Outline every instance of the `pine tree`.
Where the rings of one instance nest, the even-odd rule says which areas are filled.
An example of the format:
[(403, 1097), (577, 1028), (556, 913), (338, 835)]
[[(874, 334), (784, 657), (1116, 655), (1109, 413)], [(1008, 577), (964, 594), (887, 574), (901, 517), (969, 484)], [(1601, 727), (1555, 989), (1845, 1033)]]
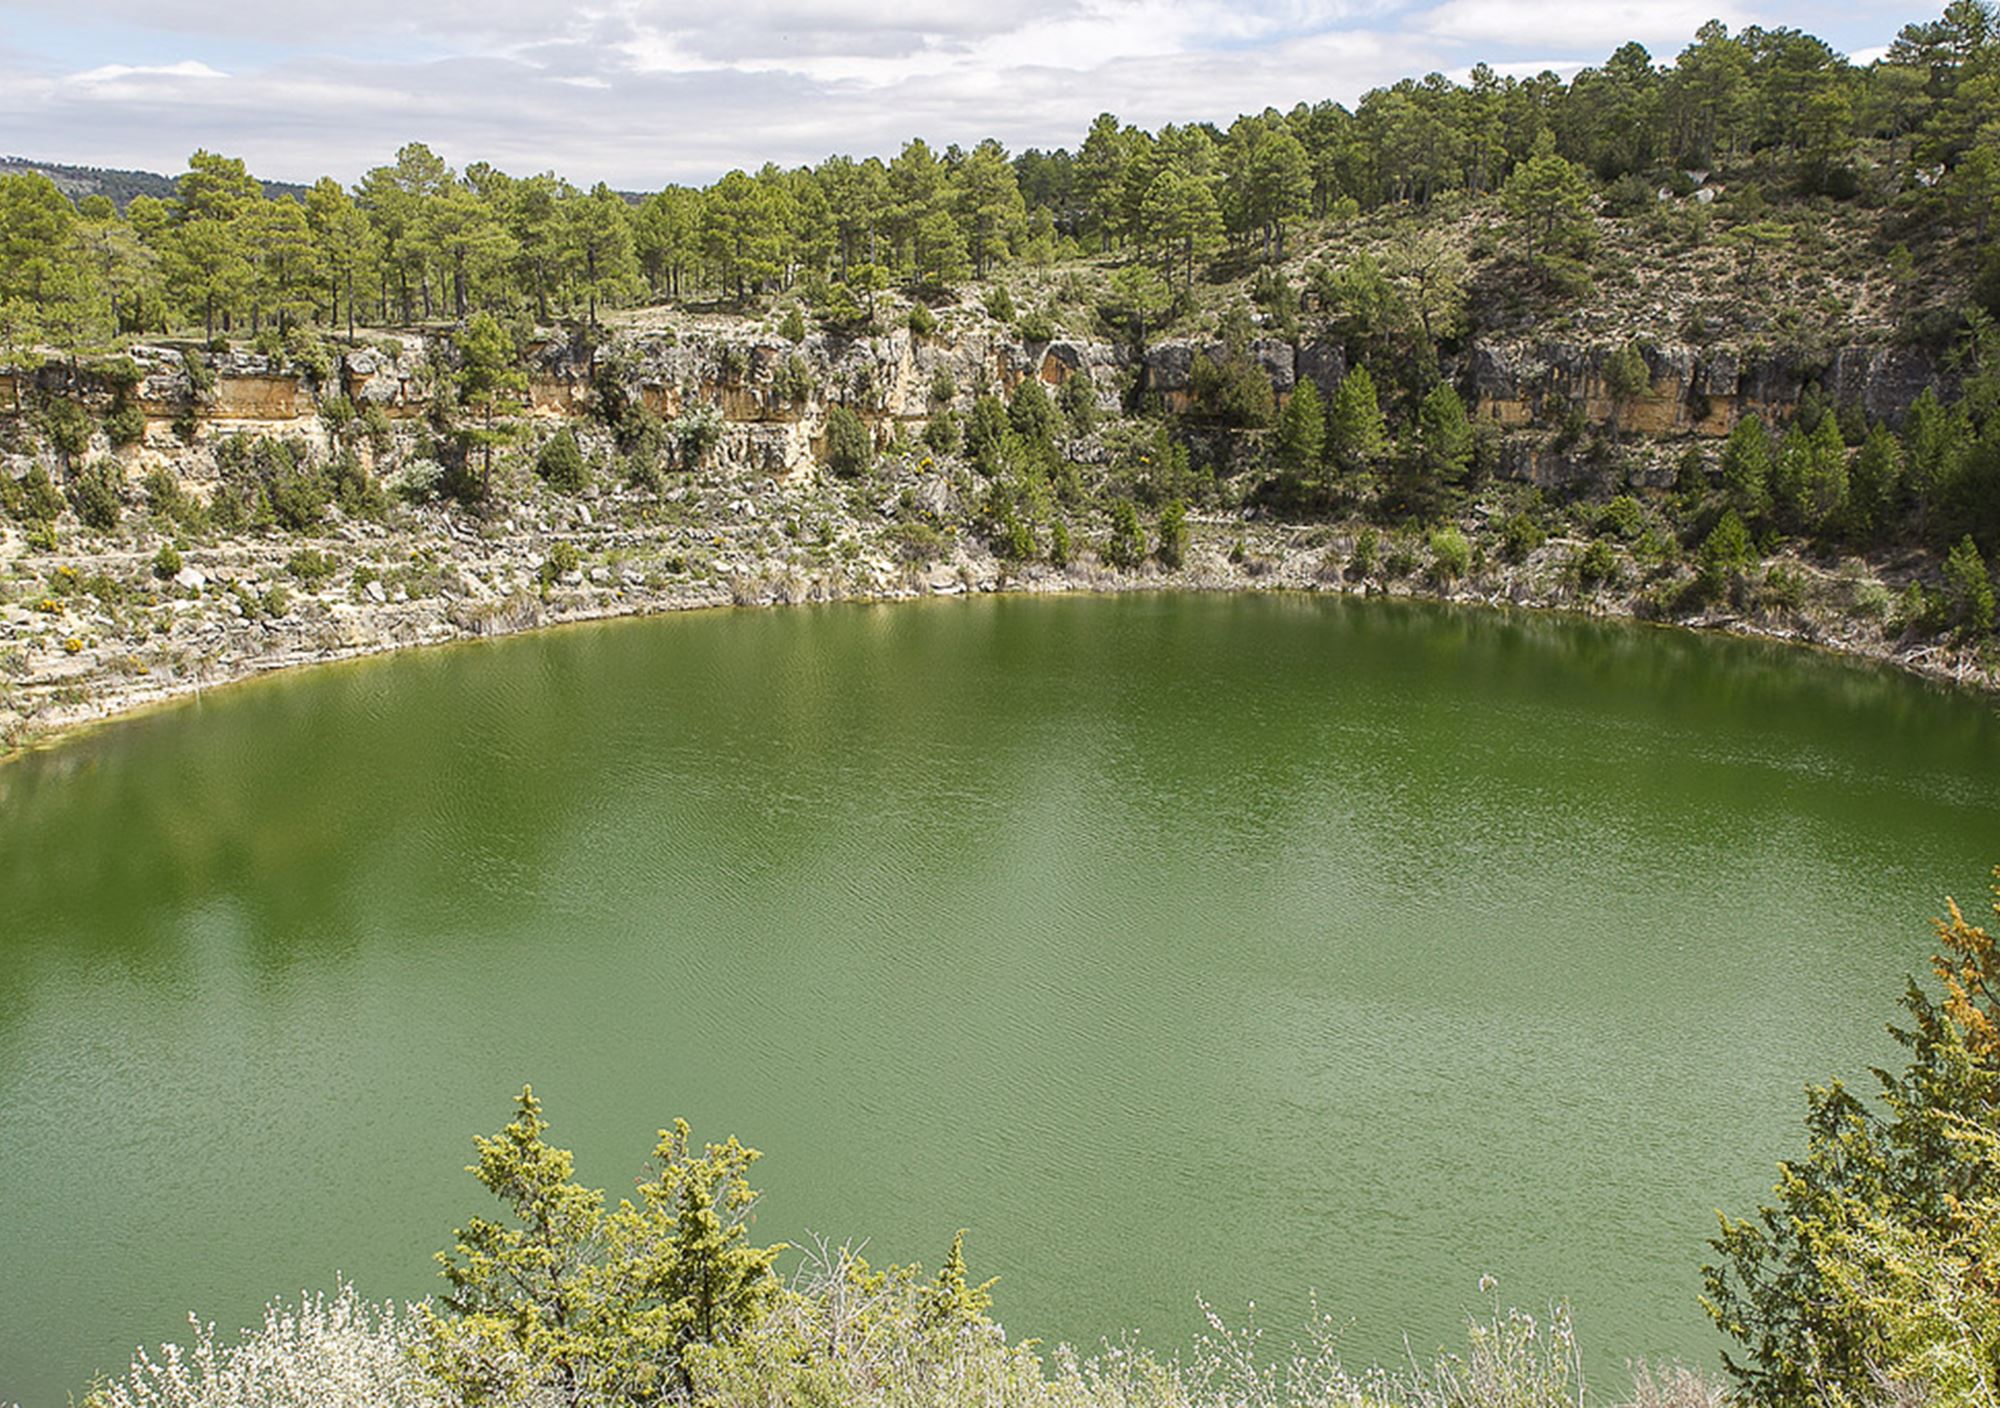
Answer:
[(1327, 429), (1325, 405), (1311, 379), (1301, 378), (1279, 414), (1275, 447), (1277, 463), (1289, 498), (1295, 501), (1303, 497), (1305, 489), (1317, 479), (1323, 459)]
[(1352, 484), (1369, 473), (1389, 452), (1389, 438), (1373, 380), (1365, 366), (1358, 366), (1349, 371), (1335, 391), (1328, 410), (1324, 451), (1327, 463), (1343, 481)]

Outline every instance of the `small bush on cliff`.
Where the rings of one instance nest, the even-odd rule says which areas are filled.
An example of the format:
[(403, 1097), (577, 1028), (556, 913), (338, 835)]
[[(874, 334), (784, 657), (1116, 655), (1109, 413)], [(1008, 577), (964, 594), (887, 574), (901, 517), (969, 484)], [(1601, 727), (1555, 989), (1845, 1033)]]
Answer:
[(827, 466), (832, 473), (843, 478), (854, 478), (865, 474), (872, 464), (874, 452), (872, 439), (867, 427), (855, 413), (845, 406), (835, 405), (829, 410), (825, 435), (825, 457)]
[(54, 486), (45, 467), (35, 463), (20, 480), (11, 482), (7, 502), (9, 511), (20, 521), (30, 524), (52, 523), (62, 512), (64, 501)]
[(543, 445), (537, 455), (536, 472), (553, 491), (566, 494), (581, 494), (590, 484), (590, 470), (573, 431), (565, 427)]
[(116, 447), (130, 446), (137, 443), (143, 438), (146, 425), (144, 414), (138, 406), (121, 398), (105, 418), (104, 429), (109, 442)]
[(92, 463), (81, 472), (71, 486), (71, 501), (79, 519), (88, 526), (107, 533), (116, 529), (122, 516), (124, 479), (123, 467), (113, 460), (101, 459)]

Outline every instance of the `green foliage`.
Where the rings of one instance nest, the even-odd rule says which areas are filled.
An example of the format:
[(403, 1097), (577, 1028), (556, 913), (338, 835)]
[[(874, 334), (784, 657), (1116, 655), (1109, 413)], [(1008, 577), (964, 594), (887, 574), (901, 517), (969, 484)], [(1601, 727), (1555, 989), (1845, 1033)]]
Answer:
[(74, 458), (87, 452), (95, 428), (89, 415), (79, 403), (66, 398), (54, 398), (43, 407), (40, 417), (42, 430), (49, 443), (66, 457)]
[(1397, 461), (1392, 489), (1399, 503), (1414, 517), (1425, 519), (1438, 516), (1453, 493), (1463, 485), (1473, 458), (1474, 443), (1471, 425), (1461, 398), (1449, 382), (1440, 382), (1433, 386), (1418, 407), (1413, 433)]
[(13, 511), (22, 522), (32, 524), (51, 524), (58, 518), (64, 508), (64, 500), (53, 484), (45, 467), (38, 463), (31, 466), (19, 481), (13, 499)]
[(1773, 468), (1769, 435), (1761, 419), (1753, 413), (1739, 420), (1730, 433), (1721, 458), (1721, 471), (1724, 494), (1731, 509), (1745, 521), (1757, 521), (1768, 511), (1771, 503), (1769, 484)]
[(86, 525), (101, 532), (116, 530), (122, 517), (124, 480), (123, 467), (115, 460), (101, 459), (92, 462), (75, 477), (70, 486), (71, 502), (79, 519)]
[(1518, 563), (1526, 561), (1530, 555), (1545, 543), (1547, 534), (1539, 519), (1531, 513), (1523, 511), (1509, 515), (1501, 525), (1502, 553), (1510, 561)]
[(1066, 567), (1071, 560), (1072, 548), (1070, 532), (1065, 522), (1061, 518), (1057, 518), (1050, 524), (1049, 544), (1047, 552), (1047, 559), (1051, 565), (1059, 568)]
[(1111, 507), (1111, 532), (1100, 550), (1100, 556), (1107, 565), (1122, 570), (1134, 569), (1146, 555), (1145, 536), (1134, 505), (1129, 499), (1115, 499)]
[(919, 337), (929, 337), (937, 331), (937, 321), (935, 316), (927, 306), (919, 302), (912, 305), (906, 321), (910, 332)]
[(828, 412), (825, 436), (825, 457), (828, 468), (835, 475), (844, 478), (855, 478), (866, 474), (873, 463), (874, 449), (871, 433), (860, 417), (844, 405), (834, 405)]
[(668, 434), (677, 447), (681, 467), (694, 470), (702, 465), (722, 438), (724, 423), (720, 411), (713, 405), (706, 404), (686, 409), (668, 427)]
[(1290, 497), (1296, 500), (1303, 497), (1306, 486), (1317, 481), (1324, 456), (1327, 425), (1326, 409), (1314, 383), (1308, 379), (1301, 379), (1279, 414), (1274, 451), (1279, 470), (1291, 490)]
[(960, 429), (957, 416), (946, 406), (935, 411), (926, 424), (923, 438), (926, 445), (940, 456), (947, 456), (957, 452), (961, 439)]
[(144, 436), (146, 425), (144, 413), (137, 405), (121, 398), (104, 419), (104, 428), (107, 438), (114, 447), (124, 447), (138, 443)]
[(1171, 569), (1178, 569), (1183, 563), (1189, 537), (1184, 503), (1177, 499), (1169, 501), (1161, 511), (1158, 522), (1156, 554), (1162, 564)]
[(1201, 352), (1195, 356), (1190, 377), (1190, 400), (1195, 413), (1234, 428), (1253, 429), (1271, 426), (1275, 415), (1275, 396), (1266, 370), (1239, 352), (1226, 352), (1218, 361)]
[(1472, 554), (1470, 545), (1462, 532), (1455, 525), (1446, 525), (1429, 534), (1428, 545), (1431, 556), (1430, 568), (1433, 578), (1441, 585), (1448, 587), (1463, 579), (1470, 570)]
[(1579, 588), (1585, 592), (1593, 591), (1613, 581), (1618, 571), (1618, 559), (1608, 540), (1599, 538), (1593, 540), (1578, 552), (1570, 564), (1570, 570)]
[(154, 576), (163, 581), (170, 581), (182, 571), (184, 566), (182, 554), (169, 542), (161, 546), (152, 561), (151, 568)]
[(162, 466), (148, 472), (143, 486), (149, 512), (158, 520), (189, 531), (200, 531), (205, 525), (206, 516), (200, 503), (188, 495), (176, 475)]
[(1358, 579), (1364, 579), (1373, 574), (1378, 564), (1380, 537), (1378, 530), (1373, 525), (1362, 528), (1356, 536), (1349, 562), (1350, 575)]
[(808, 333), (802, 310), (796, 303), (788, 307), (779, 327), (779, 334), (793, 344), (803, 343)]
[(558, 540), (552, 543), (539, 569), (538, 578), (544, 588), (553, 586), (564, 577), (580, 570), (582, 559), (580, 552), (573, 544), (565, 540)]
[(1354, 482), (1366, 475), (1389, 453), (1389, 438), (1374, 381), (1367, 368), (1359, 365), (1348, 372), (1336, 390), (1327, 410), (1328, 424), (1324, 444), (1325, 458), (1344, 480)]
[(985, 473), (991, 474), (1003, 437), (1009, 432), (1010, 424), (1006, 406), (996, 397), (981, 394), (974, 402), (965, 432), (965, 451)]
[(1068, 422), (1071, 434), (1078, 437), (1088, 436), (1095, 430), (1099, 416), (1096, 387), (1088, 367), (1079, 367), (1061, 382), (1056, 395), (1057, 407)]
[(1698, 554), (1698, 586), (1707, 599), (1714, 600), (1740, 593), (1743, 572), (1756, 559), (1748, 531), (1742, 519), (1734, 509), (1728, 509), (1701, 544)]
[(1639, 537), (1646, 527), (1644, 509), (1634, 497), (1622, 494), (1615, 497), (1604, 506), (1597, 515), (1598, 531), (1612, 534), (1624, 542), (1630, 542)]
[(333, 578), (339, 568), (336, 559), (320, 549), (303, 548), (292, 553), (286, 563), (287, 572), (309, 590), (317, 591)]
[(1991, 634), (1995, 623), (1995, 592), (1987, 565), (1969, 534), (1949, 551), (1943, 567), (1944, 593), (1948, 622), (1963, 639)]
[(541, 446), (536, 458), (536, 469), (539, 476), (554, 492), (571, 495), (581, 494), (590, 486), (590, 470), (573, 430), (565, 427)]
[[(1870, 1403), (1911, 1393), (1933, 1402), (1981, 1401), (1992, 1392), (2000, 1325), (1987, 1279), (1994, 1212), (2000, 1211), (2000, 1119), (1999, 957), (1991, 934), (1968, 923), (1954, 903), (1934, 927), (1941, 946), (1931, 965), (1942, 989), (1936, 996), (1911, 979), (1901, 999), (1910, 1025), (1889, 1030), (1910, 1057), (1901, 1073), (1878, 1071), (1881, 1105), (1875, 1109), (1837, 1083), (1808, 1089), (1804, 1155), (1780, 1164), (1775, 1203), (1742, 1220), (1724, 1217), (1712, 1246), (1718, 1258), (1704, 1269), (1705, 1306), (1736, 1347), (1724, 1362), (1750, 1400), (1761, 1404)], [(1953, 1394), (1977, 1389), (1971, 1398), (1932, 1396), (1947, 1384)]]
[(1018, 384), (1008, 403), (1008, 422), (1014, 432), (1032, 447), (1046, 449), (1052, 444), (1055, 425), (1055, 410), (1039, 377), (1028, 376)]
[(268, 437), (249, 438), (238, 434), (220, 443), (217, 458), (222, 479), (209, 508), (215, 525), (224, 531), (254, 530), (273, 525), (304, 532), (320, 523), (333, 495), (328, 479), (300, 444)]
[(437, 1256), (448, 1287), (443, 1312), (429, 1312), (421, 1361), (445, 1386), (474, 1401), (514, 1401), (522, 1393), (551, 1393), (562, 1403), (648, 1403), (697, 1392), (699, 1347), (727, 1345), (753, 1332), (781, 1292), (770, 1265), (783, 1247), (756, 1247), (748, 1241), (747, 1222), (758, 1198), (745, 1176), (759, 1154), (732, 1139), (695, 1150), (685, 1121), (661, 1132), (637, 1199), (607, 1206), (602, 1191), (575, 1182), (573, 1155), (547, 1143), (540, 1101), (524, 1086), (513, 1120), (497, 1135), (477, 1138), (474, 1176), (506, 1209), (505, 1220), (474, 1217), (456, 1232), (456, 1247)]
[(1589, 211), (1590, 187), (1580, 168), (1557, 152), (1553, 132), (1543, 128), (1530, 155), (1510, 175), (1500, 194), (1526, 261), (1549, 275), (1568, 273), (1569, 262), (1589, 249), (1593, 235)]

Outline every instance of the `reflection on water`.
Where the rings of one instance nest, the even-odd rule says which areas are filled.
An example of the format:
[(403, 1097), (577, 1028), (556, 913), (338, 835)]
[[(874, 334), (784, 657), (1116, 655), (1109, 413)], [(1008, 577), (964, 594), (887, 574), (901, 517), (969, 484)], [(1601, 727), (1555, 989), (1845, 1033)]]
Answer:
[(227, 1323), (343, 1269), (377, 1296), (430, 1290), (428, 1254), (476, 1203), (459, 1166), (531, 1078), (592, 1179), (618, 1187), (674, 1113), (765, 1147), (763, 1236), (869, 1235), (877, 1258), (936, 1257), (961, 1224), (1013, 1331), (1089, 1342), (1133, 1325), (1159, 1343), (1188, 1332), (1196, 1291), (1225, 1307), (1251, 1298), (1281, 1327), (1316, 1286), (1363, 1357), (1448, 1340), (1484, 1271), (1523, 1302), (1570, 1295), (1597, 1360), (1710, 1352), (1693, 1291), (1714, 1206), (1747, 1207), (1794, 1136), (1803, 1079), (1863, 1075), (1944, 890), (1971, 895), (2000, 851), (2000, 729), (1988, 704), (1809, 652), (1573, 619), (1308, 598), (1158, 597), (733, 612), (581, 628), (268, 680), (112, 728), (0, 771), (0, 1189), (0, 1398), (49, 1403), (196, 1308)]

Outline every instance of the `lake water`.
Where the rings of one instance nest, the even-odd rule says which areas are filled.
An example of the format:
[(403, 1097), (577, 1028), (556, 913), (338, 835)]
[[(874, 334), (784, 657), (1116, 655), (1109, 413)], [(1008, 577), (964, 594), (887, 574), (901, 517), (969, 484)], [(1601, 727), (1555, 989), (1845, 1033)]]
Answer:
[(211, 694), (0, 768), (0, 1398), (39, 1408), (202, 1317), (248, 1324), (265, 1298), (350, 1277), (374, 1297), (427, 1294), (453, 1226), (489, 1206), (462, 1166), (530, 1080), (589, 1183), (623, 1189), (673, 1116), (762, 1147), (760, 1239), (867, 1238), (871, 1260), (938, 1260), (958, 1227), (1010, 1333), (1089, 1344), (1128, 1329), (1172, 1349), (1200, 1323), (1196, 1295), (1286, 1333), (1315, 1289), (1361, 1360), (1457, 1342), (1486, 1273), (1509, 1303), (1574, 1302), (1588, 1362), (1609, 1379), (1633, 1356), (1711, 1358), (1716, 1343), (1694, 1298), (1715, 1208), (1748, 1211), (1801, 1138), (1801, 1085), (1895, 1058), (1882, 1028), (1948, 891), (1974, 907), (2000, 849), (2000, 730), (1991, 703), (1799, 650), (1606, 623), (1308, 597), (1168, 595), (721, 612), (578, 628), (314, 671)]

